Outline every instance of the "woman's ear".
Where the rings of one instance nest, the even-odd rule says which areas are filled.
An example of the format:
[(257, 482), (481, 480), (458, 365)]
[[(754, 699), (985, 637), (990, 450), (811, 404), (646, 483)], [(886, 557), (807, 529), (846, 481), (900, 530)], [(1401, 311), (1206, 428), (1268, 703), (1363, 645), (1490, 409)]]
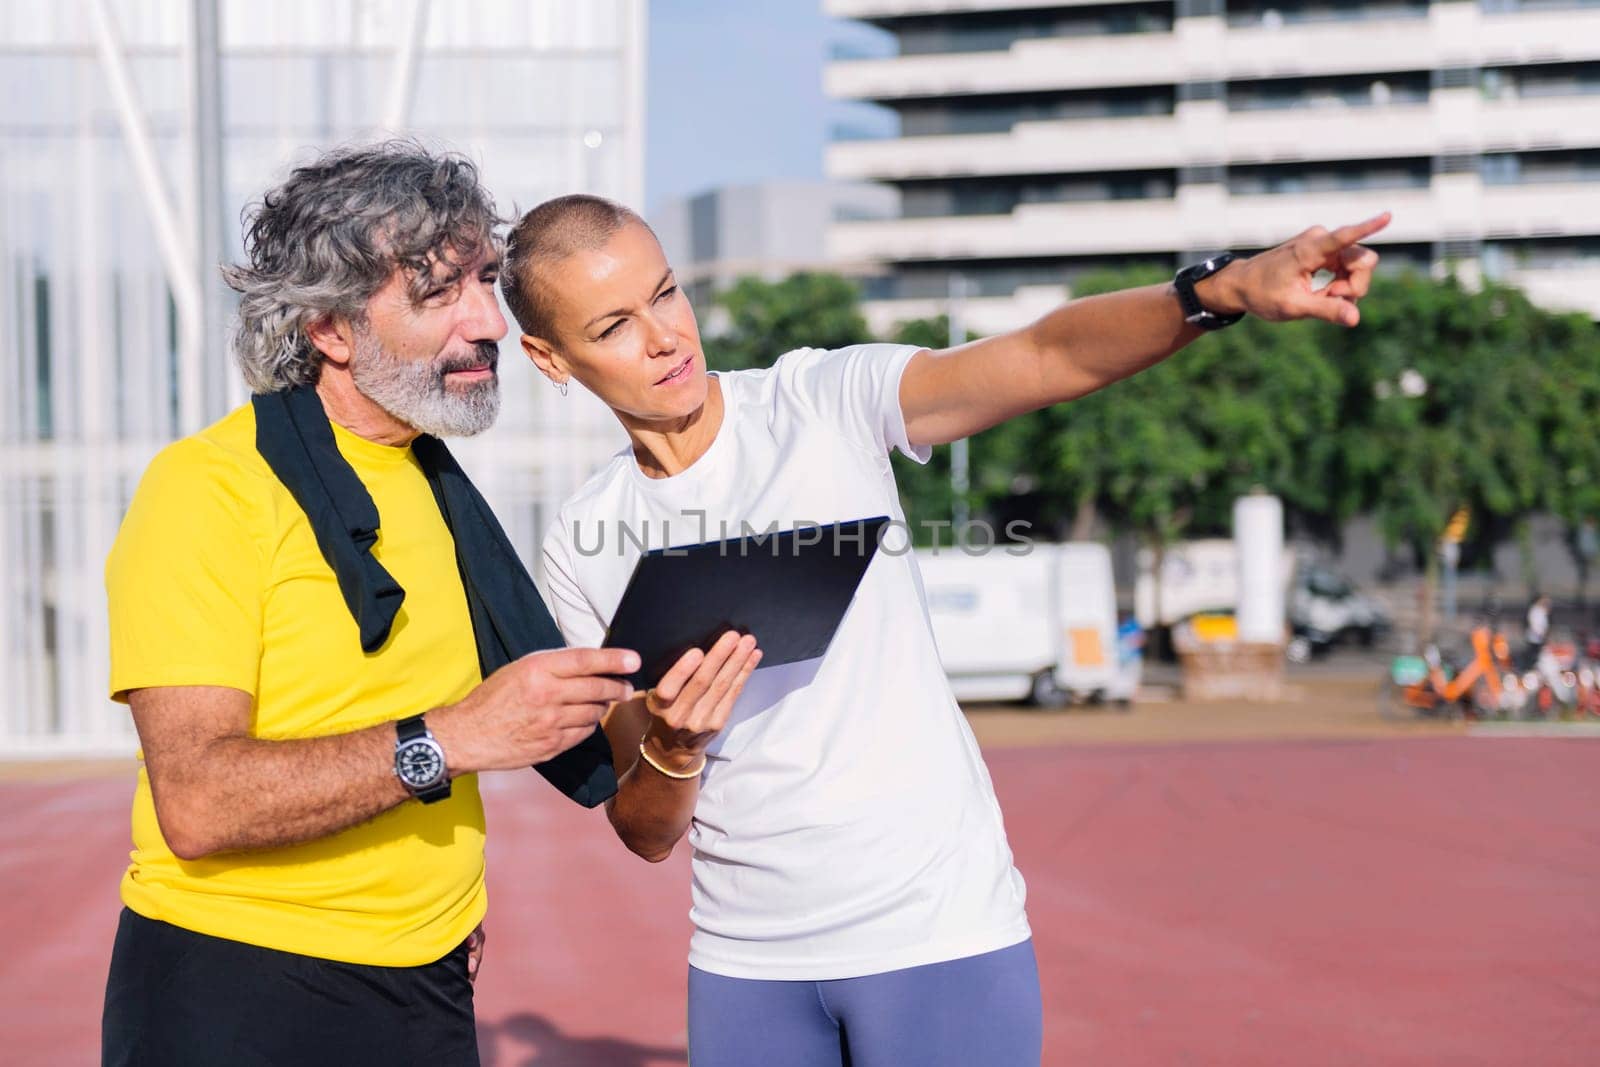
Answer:
[(345, 320), (330, 314), (310, 324), (306, 329), (306, 336), (326, 360), (341, 367), (348, 366), (353, 353), (354, 337), (349, 325)]
[(525, 354), (548, 379), (559, 386), (571, 378), (570, 369), (566, 367), (563, 359), (550, 342), (523, 332), (520, 336), (520, 344)]

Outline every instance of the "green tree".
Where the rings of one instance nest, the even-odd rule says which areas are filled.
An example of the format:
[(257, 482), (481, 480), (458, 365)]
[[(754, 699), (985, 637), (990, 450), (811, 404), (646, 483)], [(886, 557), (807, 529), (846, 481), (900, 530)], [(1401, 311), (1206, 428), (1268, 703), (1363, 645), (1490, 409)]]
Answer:
[(1600, 427), (1596, 427), (1600, 410), (1600, 326), (1583, 315), (1552, 316), (1549, 333), (1553, 351), (1542, 379), (1545, 420), (1542, 435), (1548, 455), (1549, 478), (1545, 506), (1566, 523), (1568, 544), (1579, 574), (1579, 604), (1586, 604), (1587, 580), (1594, 545), (1595, 525), (1600, 519)]
[(839, 275), (802, 272), (773, 283), (754, 277), (744, 277), (718, 296), (715, 303), (728, 316), (727, 329), (705, 339), (706, 355), (711, 369), (730, 370), (767, 367), (786, 351), (803, 347), (830, 349), (858, 343), (869, 338), (867, 326), (859, 311), (859, 293), (855, 284)]
[(1572, 463), (1584, 464), (1584, 446), (1561, 434), (1577, 413), (1557, 395), (1563, 387), (1551, 374), (1574, 358), (1572, 325), (1532, 304), (1520, 291), (1490, 283), (1473, 292), (1451, 277), (1439, 282), (1412, 273), (1381, 279), (1363, 305), (1360, 329), (1329, 338), (1328, 346), (1361, 372), (1347, 378), (1347, 389), (1370, 388), (1369, 401), (1347, 396), (1347, 404), (1363, 409), (1341, 431), (1339, 469), (1351, 508), (1372, 512), (1389, 543), (1408, 545), (1425, 562), (1425, 604), (1431, 607), (1437, 576), (1437, 542), (1454, 512), (1466, 507), (1472, 514), (1471, 548), (1482, 557), (1540, 507), (1558, 507), (1583, 498), (1562, 488), (1550, 452), (1557, 439), (1572, 450)]
[[(903, 509), (910, 523), (915, 545), (926, 546), (937, 540), (949, 544), (949, 538), (936, 538), (933, 523), (949, 520), (953, 514), (955, 501), (951, 480), (950, 451), (948, 447), (934, 448), (928, 464), (919, 464), (896, 452), (890, 457)], [(942, 315), (935, 318), (911, 320), (897, 323), (889, 339), (893, 342), (937, 350), (947, 347), (949, 340), (949, 317)]]
[[(904, 510), (911, 521), (916, 544), (953, 543), (953, 531), (936, 525), (953, 519), (956, 501), (951, 479), (951, 450), (948, 445), (933, 448), (931, 460), (926, 464), (919, 464), (897, 453), (891, 459)], [(1010, 478), (1017, 465), (1011, 457), (995, 454), (993, 446), (1003, 427), (969, 438), (969, 480), (971, 487), (966, 500), (971, 515), (983, 514), (988, 496), (984, 486), (998, 477)], [(948, 347), (950, 342), (948, 315), (898, 322), (888, 339), (894, 343), (936, 350)], [(978, 339), (979, 335), (968, 330), (966, 340)]]
[[(1036, 523), (1037, 485), (1027, 450), (1030, 441), (1027, 415), (969, 438), (969, 490), (965, 497), (970, 515), (985, 516), (994, 524), (996, 537), (1004, 537), (1007, 524), (1014, 518)], [(951, 543), (954, 531), (934, 525), (953, 519), (956, 501), (951, 479), (951, 447), (936, 447), (928, 464), (919, 464), (897, 453), (891, 458), (905, 513), (912, 521), (917, 544)], [(944, 349), (950, 344), (948, 315), (898, 322), (888, 341), (931, 349)], [(976, 340), (982, 335), (967, 331), (966, 340)]]
[[(1231, 526), (1233, 499), (1259, 486), (1281, 496), (1292, 513), (1314, 513), (1327, 506), (1326, 486), (1319, 476), (1318, 456), (1335, 427), (1340, 371), (1322, 352), (1316, 323), (1269, 324), (1249, 317), (1235, 327), (1202, 338), (1165, 363), (1063, 409), (1055, 454), (1062, 483), (1099, 498), (1114, 526), (1139, 532), (1160, 543), (1189, 531), (1226, 532)], [(1100, 275), (1079, 284), (1083, 294), (1154, 283), (1162, 278), (1145, 272)]]
[[(1074, 536), (1087, 536), (1099, 503), (1098, 422), (1077, 420), (1079, 403), (1019, 416), (969, 439), (970, 489), (968, 504), (974, 514), (985, 514), (1000, 527), (1016, 517), (1029, 521), (1034, 536), (1061, 536), (1071, 525)], [(947, 458), (940, 448), (927, 468), (904, 462), (897, 470), (908, 513), (918, 512), (945, 519), (951, 511)], [(1084, 295), (1158, 281), (1166, 272), (1137, 268), (1130, 271), (1102, 272), (1081, 278), (1076, 289)], [(936, 348), (947, 344), (947, 319), (941, 317), (902, 324), (894, 340)], [(1054, 459), (1060, 449), (1082, 446), (1074, 455), (1086, 461), (1066, 470)]]
[[(1280, 495), (1291, 510), (1315, 514), (1328, 507), (1327, 487), (1319, 475), (1336, 426), (1340, 371), (1321, 351), (1317, 326), (1303, 323), (1274, 325), (1248, 319), (1238, 326), (1200, 339), (1175, 358), (1084, 398), (1016, 420), (1010, 452), (1032, 458), (1044, 503), (1041, 512), (1071, 519), (1071, 537), (1087, 537), (1098, 517), (1114, 530), (1135, 535), (1160, 557), (1172, 540), (1196, 533), (1228, 533), (1234, 499), (1259, 485)], [(1075, 293), (1084, 296), (1164, 281), (1164, 270), (1139, 269), (1102, 273), (1080, 279)]]
[[(1159, 546), (1187, 525), (1195, 509), (1187, 492), (1203, 485), (1218, 461), (1184, 417), (1184, 397), (1192, 384), (1185, 366), (1169, 362), (1077, 401), (1033, 414), (1017, 426), (1026, 439), (1018, 449), (1039, 458), (1038, 474), (1048, 513), (1072, 516), (1072, 538), (1088, 537), (1097, 516), (1105, 519), (1114, 530), (1138, 533)], [(1168, 274), (1157, 267), (1092, 272), (1077, 280), (1073, 295), (1080, 298), (1161, 282)]]
[[(1254, 319), (1200, 340), (1176, 358), (1086, 398), (1009, 421), (971, 439), (971, 508), (992, 518), (1024, 514), (1049, 534), (1087, 535), (1097, 519), (1158, 546), (1194, 533), (1227, 532), (1234, 498), (1258, 485), (1280, 495), (1299, 526), (1334, 542), (1343, 523), (1358, 513), (1373, 513), (1390, 544), (1406, 544), (1430, 562), (1440, 533), (1457, 508), (1471, 508), (1478, 553), (1517, 530), (1536, 508), (1559, 514), (1575, 533), (1600, 517), (1600, 437), (1591, 424), (1600, 404), (1600, 329), (1581, 316), (1554, 315), (1535, 307), (1518, 291), (1491, 285), (1476, 293), (1455, 282), (1406, 274), (1380, 277), (1362, 306), (1363, 325), (1351, 331), (1319, 323), (1267, 324)], [(717, 299), (728, 328), (706, 342), (712, 366), (723, 369), (765, 366), (793, 347), (842, 347), (868, 338), (854, 284), (835, 275), (798, 274), (777, 283), (745, 278)], [(895, 458), (906, 513), (921, 520), (950, 518), (949, 449), (940, 448), (926, 466)], [(1079, 297), (1164, 280), (1165, 270), (1135, 269), (1084, 276), (1074, 287)], [(943, 317), (899, 324), (891, 339), (934, 349), (949, 343)]]

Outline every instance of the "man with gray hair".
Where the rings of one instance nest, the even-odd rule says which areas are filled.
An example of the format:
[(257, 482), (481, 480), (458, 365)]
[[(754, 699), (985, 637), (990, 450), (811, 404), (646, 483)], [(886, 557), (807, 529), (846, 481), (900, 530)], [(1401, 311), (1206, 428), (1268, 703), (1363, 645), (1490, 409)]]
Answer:
[[(498, 412), (497, 343), (507, 330), (494, 293), (500, 254), (495, 208), (470, 161), (404, 141), (336, 150), (298, 168), (253, 209), (245, 236), (248, 262), (225, 272), (242, 296), (234, 350), (255, 398), (214, 425), (163, 450), (143, 476), (108, 562), (113, 698), (130, 704), (144, 755), (133, 806), (133, 846), (103, 1011), (103, 1061), (109, 1064), (457, 1064), (478, 1062), (472, 1000), (485, 899), (483, 814), (476, 773), (532, 766), (582, 805), (609, 803), (618, 790), (610, 749), (596, 724), (609, 703), (631, 697), (632, 651), (562, 649), (559, 634), (497, 522), (437, 437), (483, 432)], [(700, 671), (681, 671), (674, 702), (689, 707), (705, 696)]]

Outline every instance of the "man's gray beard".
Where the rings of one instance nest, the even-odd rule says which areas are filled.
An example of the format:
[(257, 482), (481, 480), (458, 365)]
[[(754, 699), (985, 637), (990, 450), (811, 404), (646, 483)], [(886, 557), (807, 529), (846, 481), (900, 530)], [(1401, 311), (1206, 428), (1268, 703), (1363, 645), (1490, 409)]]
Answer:
[(435, 436), (472, 436), (487, 430), (496, 420), (500, 403), (497, 375), (486, 380), (451, 389), (444, 378), (449, 371), (475, 365), (475, 357), (443, 356), (430, 360), (408, 360), (388, 354), (368, 329), (357, 330), (355, 351), (349, 367), (356, 389), (390, 415), (415, 430)]

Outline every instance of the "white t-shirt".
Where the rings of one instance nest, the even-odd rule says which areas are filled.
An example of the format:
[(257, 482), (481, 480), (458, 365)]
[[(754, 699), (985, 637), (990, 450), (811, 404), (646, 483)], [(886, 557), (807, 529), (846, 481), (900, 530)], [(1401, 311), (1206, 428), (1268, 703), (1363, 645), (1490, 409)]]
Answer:
[(564, 504), (543, 548), (542, 569), (557, 622), (571, 646), (599, 645), (643, 547), (681, 546), (764, 530), (888, 515), (893, 520), (825, 657), (756, 671), (712, 745), (688, 839), (693, 849), (691, 965), (737, 979), (819, 980), (855, 977), (985, 953), (1028, 939), (1023, 880), (1014, 866), (990, 778), (940, 665), (888, 457), (893, 447), (926, 463), (929, 451), (909, 445), (898, 400), (899, 381), (915, 347), (870, 343), (835, 351), (795, 350), (767, 370), (718, 374), (725, 406), (723, 423), (708, 451), (678, 476), (651, 480), (625, 448)]
[(1549, 611), (1541, 604), (1536, 603), (1529, 608), (1525, 628), (1527, 641), (1536, 644), (1543, 644), (1548, 636), (1550, 621)]

